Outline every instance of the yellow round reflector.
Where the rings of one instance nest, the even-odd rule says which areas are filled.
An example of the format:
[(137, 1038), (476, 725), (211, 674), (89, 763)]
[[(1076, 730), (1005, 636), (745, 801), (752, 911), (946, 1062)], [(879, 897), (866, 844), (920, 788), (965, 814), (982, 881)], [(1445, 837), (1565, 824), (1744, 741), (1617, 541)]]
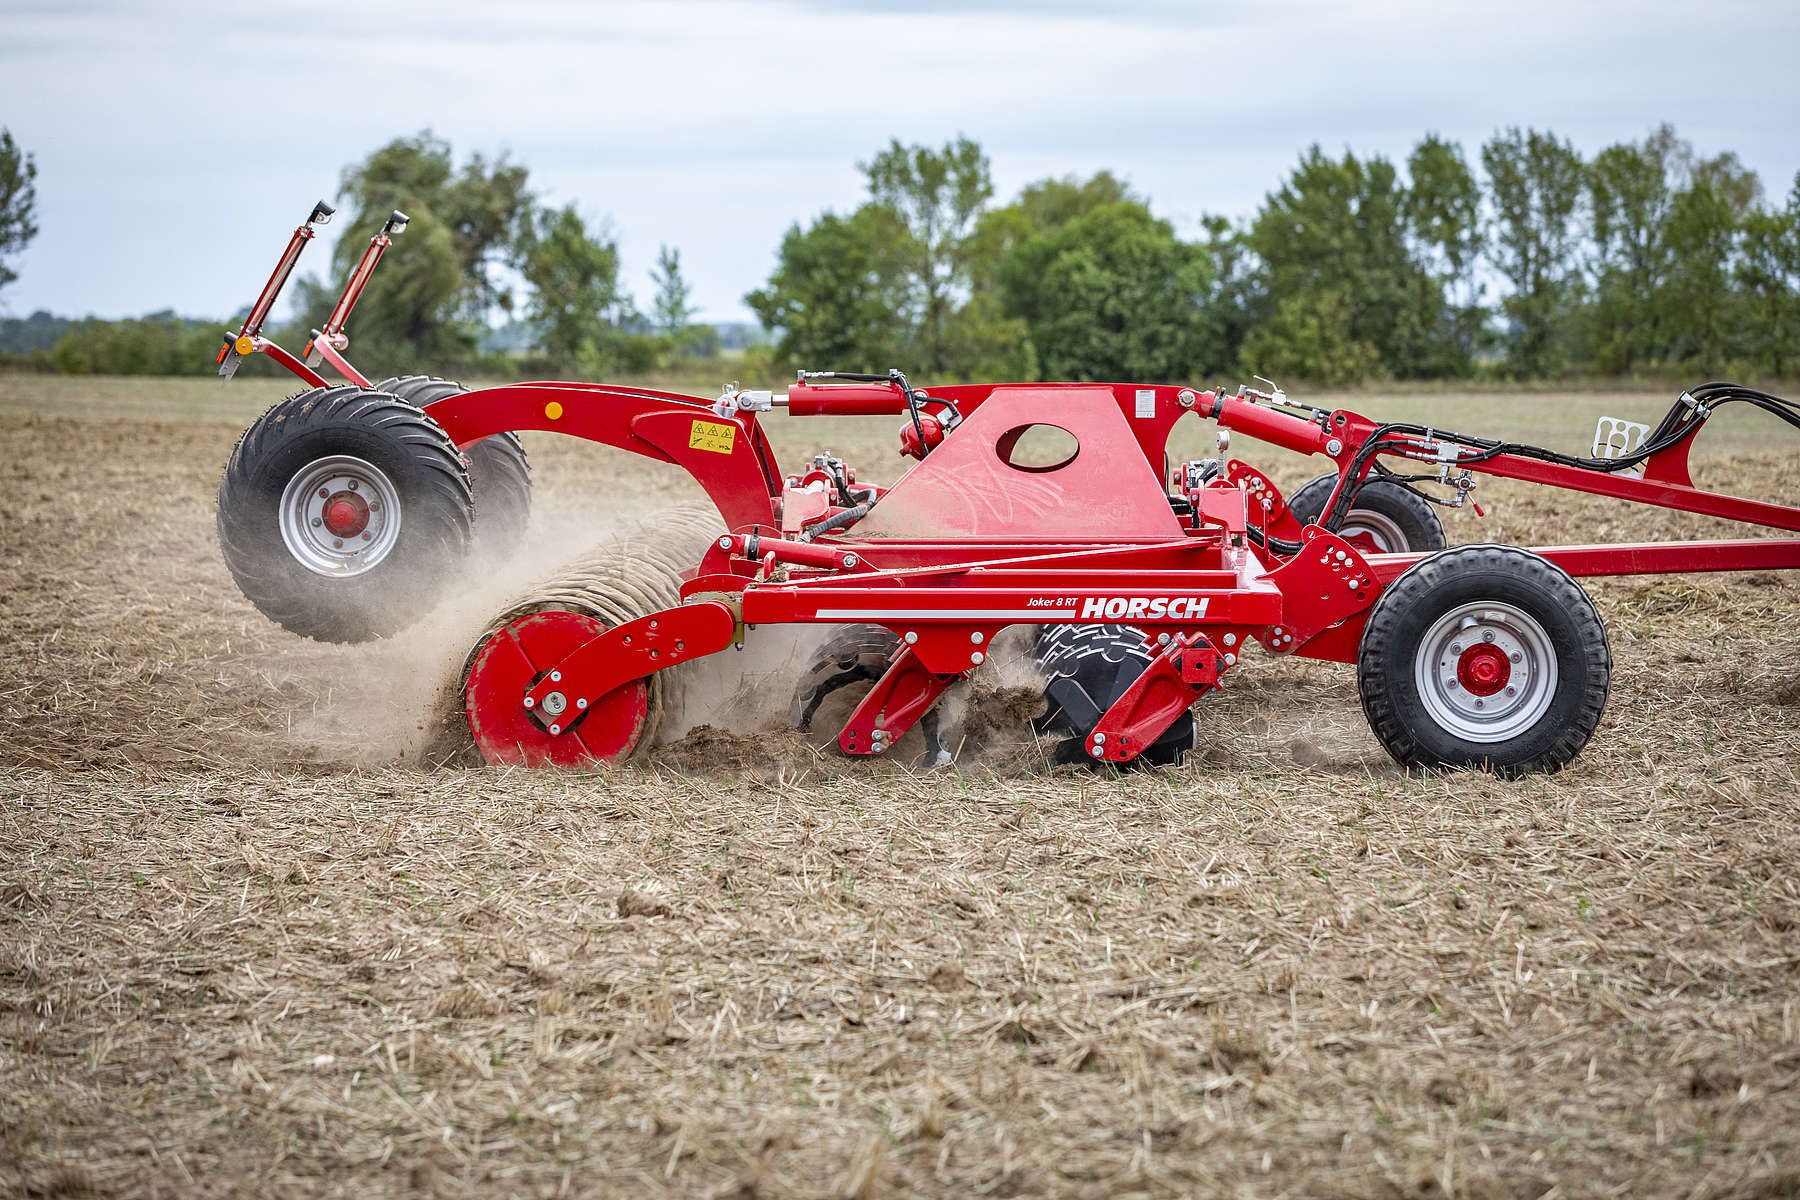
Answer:
[(544, 411), (547, 418), (551, 420), (558, 420), (562, 415), (564, 410), (562, 404), (557, 401), (551, 401), (546, 404)]
[(236, 339), (234, 350), (241, 356), (247, 356), (253, 353), (255, 349), (255, 342), (253, 338), (248, 336), (243, 336)]

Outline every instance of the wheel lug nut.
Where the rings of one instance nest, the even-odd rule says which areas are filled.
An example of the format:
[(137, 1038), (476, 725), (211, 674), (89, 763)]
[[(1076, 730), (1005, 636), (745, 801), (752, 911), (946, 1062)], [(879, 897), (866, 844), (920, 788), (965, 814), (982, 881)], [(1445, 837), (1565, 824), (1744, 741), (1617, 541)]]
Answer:
[(334, 548), (342, 548), (343, 544), (342, 539), (334, 538), (333, 543)]
[(361, 535), (361, 539), (365, 542), (370, 540), (371, 536), (370, 532), (365, 531)]
[(357, 480), (352, 479), (348, 481), (347, 486), (349, 490), (356, 491), (359, 485)]
[(1483, 632), (1483, 641), (1491, 644), (1494, 640), (1494, 634), (1491, 630)]
[(1516, 651), (1510, 655), (1510, 661), (1516, 664), (1522, 662), (1522, 653)]
[(1460, 654), (1463, 648), (1460, 643), (1452, 643), (1450, 647), (1450, 652), (1454, 654)]
[(321, 527), (322, 525), (322, 519), (315, 517), (311, 521), (311, 525), (316, 528)]
[(321, 499), (328, 498), (330, 494), (328, 488), (322, 487), (319, 490), (318, 495)]
[(1511, 696), (1516, 695), (1516, 687), (1512, 686), (1508, 686), (1505, 690), (1506, 695)]

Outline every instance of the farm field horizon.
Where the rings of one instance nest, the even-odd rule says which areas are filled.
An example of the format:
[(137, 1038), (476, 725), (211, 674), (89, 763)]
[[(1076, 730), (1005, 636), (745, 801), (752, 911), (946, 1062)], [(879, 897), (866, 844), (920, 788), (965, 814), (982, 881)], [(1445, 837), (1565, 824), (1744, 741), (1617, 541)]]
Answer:
[[(219, 556), (213, 525), (218, 478), (238, 433), (290, 383), (0, 375), (0, 646), (0, 1193), (49, 1194), (434, 1193), (873, 1196), (897, 1194), (1788, 1195), (1800, 1190), (1800, 757), (1797, 740), (1800, 580), (1764, 572), (1589, 581), (1616, 662), (1607, 714), (1586, 750), (1557, 776), (1403, 773), (1367, 731), (1351, 667), (1254, 657), (1199, 706), (1200, 747), (1180, 769), (1112, 775), (1058, 767), (996, 701), (979, 754), (935, 772), (837, 757), (782, 729), (795, 672), (781, 636), (718, 665), (721, 700), (689, 706), (645, 763), (581, 774), (430, 767), (423, 762), (436, 688), (507, 599), (621, 524), (702, 496), (680, 470), (549, 435), (527, 435), (538, 507), (522, 550), (400, 636), (364, 647), (308, 643), (268, 623), (239, 595)], [(1293, 398), (1585, 453), (1599, 414), (1655, 421), (1676, 391), (1425, 391), (1412, 387)], [(1450, 541), (1525, 545), (1747, 535), (1699, 517), (1485, 479), (1476, 495), (1489, 514), (1445, 513)], [(1800, 494), (1772, 418), (1728, 411), (1701, 433), (1693, 459), (1702, 484), (1791, 504)], [(784, 463), (827, 446), (882, 482), (899, 472), (894, 418), (768, 421)], [(1231, 448), (1290, 490), (1324, 467), (1243, 439)], [(1170, 453), (1210, 454), (1212, 427), (1193, 421)]]

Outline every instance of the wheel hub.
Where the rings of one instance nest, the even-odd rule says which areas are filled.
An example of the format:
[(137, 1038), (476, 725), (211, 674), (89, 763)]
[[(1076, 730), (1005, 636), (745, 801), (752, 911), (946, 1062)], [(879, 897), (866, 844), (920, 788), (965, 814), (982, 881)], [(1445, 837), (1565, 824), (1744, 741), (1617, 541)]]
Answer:
[(526, 693), (569, 654), (611, 627), (594, 616), (565, 610), (552, 610), (516, 616), (486, 637), (474, 654), (464, 683), (464, 705), (471, 733), (486, 762), (497, 765), (578, 767), (626, 759), (641, 741), (649, 719), (649, 688), (647, 679), (633, 680), (591, 703), (571, 706), (562, 692), (552, 692), (537, 709), (526, 707)]
[(1445, 731), (1472, 743), (1496, 743), (1515, 737), (1541, 719), (1553, 700), (1558, 677), (1557, 659), (1548, 633), (1534, 617), (1513, 605), (1479, 600), (1456, 607), (1435, 621), (1418, 643), (1413, 670), (1414, 682), (1426, 714)]
[(1506, 686), (1511, 674), (1511, 666), (1506, 652), (1493, 643), (1481, 642), (1467, 648), (1459, 657), (1456, 670), (1457, 680), (1462, 688), (1474, 695), (1483, 697), (1495, 695)]
[(341, 579), (363, 574), (385, 560), (397, 544), (402, 519), (397, 489), (384, 471), (364, 459), (344, 454), (314, 460), (296, 472), (285, 486), (277, 514), (282, 540), (295, 560), (315, 574)]
[(322, 515), (323, 526), (335, 536), (341, 538), (348, 538), (362, 533), (369, 523), (369, 505), (361, 496), (351, 491), (345, 490), (331, 494), (324, 504)]

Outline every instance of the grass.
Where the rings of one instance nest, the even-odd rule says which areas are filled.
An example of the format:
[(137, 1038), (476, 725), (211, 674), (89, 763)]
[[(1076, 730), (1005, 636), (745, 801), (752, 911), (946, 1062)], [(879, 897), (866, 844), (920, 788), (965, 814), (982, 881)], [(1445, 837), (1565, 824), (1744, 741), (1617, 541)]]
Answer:
[[(917, 775), (894, 763), (846, 763), (774, 733), (595, 774), (423, 770), (411, 764), (434, 683), (510, 591), (618, 520), (695, 494), (672, 469), (547, 437), (530, 438), (541, 516), (512, 576), (472, 580), (469, 595), (407, 635), (373, 647), (315, 646), (273, 629), (238, 597), (212, 546), (210, 500), (231, 441), (269, 394), (202, 381), (0, 380), (0, 835), (0, 1190), (17, 1194), (1192, 1195), (1788, 1195), (1800, 1190), (1800, 823), (1795, 580), (1762, 574), (1595, 582), (1617, 660), (1613, 698), (1595, 741), (1565, 773), (1509, 785), (1481, 775), (1406, 776), (1387, 762), (1362, 723), (1350, 670), (1294, 661), (1249, 661), (1202, 710), (1205, 745), (1180, 771), (1113, 777), (1050, 769), (1024, 737), (964, 769)], [(1482, 491), (1490, 518), (1453, 517), (1452, 540), (1548, 541), (1713, 534), (1717, 523), (1497, 482)], [(1354, 407), (1582, 447), (1598, 410), (1654, 416), (1659, 396), (1356, 396)], [(1747, 493), (1796, 500), (1790, 452), (1723, 416), (1701, 446), (1703, 472)], [(783, 451), (829, 444), (875, 478), (892, 464), (893, 421), (776, 423)], [(1310, 465), (1239, 441), (1232, 451), (1295, 483)], [(786, 703), (780, 676), (754, 677), (746, 692)]]

